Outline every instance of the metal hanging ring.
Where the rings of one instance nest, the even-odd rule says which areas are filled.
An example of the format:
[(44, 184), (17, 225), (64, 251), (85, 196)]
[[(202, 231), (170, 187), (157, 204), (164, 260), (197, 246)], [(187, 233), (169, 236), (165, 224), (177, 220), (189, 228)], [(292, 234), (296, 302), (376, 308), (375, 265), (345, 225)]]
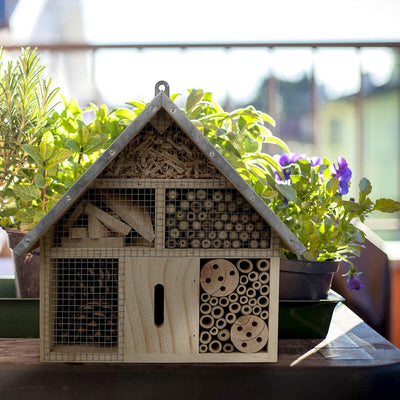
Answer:
[[(158, 95), (161, 91), (164, 92), (169, 98), (169, 84), (165, 81), (162, 80), (162, 81), (157, 82), (156, 86), (155, 87), (155, 95)], [(164, 89), (161, 88), (164, 87)]]

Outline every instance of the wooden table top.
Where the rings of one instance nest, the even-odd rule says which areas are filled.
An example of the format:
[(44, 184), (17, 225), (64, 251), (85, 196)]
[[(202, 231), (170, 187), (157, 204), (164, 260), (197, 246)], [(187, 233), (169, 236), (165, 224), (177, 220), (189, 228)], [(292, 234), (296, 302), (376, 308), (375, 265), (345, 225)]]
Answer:
[(311, 399), (322, 394), (324, 399), (379, 398), (400, 398), (400, 350), (374, 331), (344, 305), (340, 304), (336, 308), (328, 335), (325, 340), (309, 339), (287, 339), (279, 341), (279, 359), (277, 363), (239, 364), (88, 364), (39, 363), (39, 339), (0, 339), (0, 399), (31, 399), (87, 399), (128, 398), (165, 399), (169, 398), (214, 399), (241, 399), (272, 398), (306, 398)]

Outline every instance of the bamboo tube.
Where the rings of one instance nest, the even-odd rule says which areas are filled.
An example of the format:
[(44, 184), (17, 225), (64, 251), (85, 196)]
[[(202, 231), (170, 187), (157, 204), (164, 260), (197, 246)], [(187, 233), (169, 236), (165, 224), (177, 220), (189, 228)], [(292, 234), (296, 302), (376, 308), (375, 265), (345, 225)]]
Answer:
[(173, 239), (168, 239), (166, 242), (166, 246), (169, 250), (170, 249), (176, 248), (176, 241)]
[(239, 312), (241, 307), (239, 303), (238, 302), (234, 302), (229, 305), (229, 310), (230, 312), (235, 314)]
[(230, 333), (228, 329), (222, 329), (218, 334), (217, 336), (219, 340), (223, 342), (229, 340), (230, 336)]
[(222, 230), (218, 232), (218, 238), (222, 240), (224, 240), (228, 238), (228, 233), (224, 230)]
[[(220, 215), (220, 220), (226, 222), (224, 221), (228, 221), (230, 219), (229, 214), (223, 213), (221, 214)], [(220, 203), (218, 204), (222, 204), (224, 203)]]
[(190, 243), (191, 247), (194, 248), (199, 248), (201, 247), (201, 243), (199, 239), (193, 239)]
[(212, 241), (217, 238), (217, 233), (215, 231), (212, 231), (208, 232), (207, 238), (211, 240)]
[(247, 304), (249, 300), (250, 299), (246, 296), (240, 296), (239, 299), (239, 303), (242, 305)]
[(202, 229), (206, 231), (211, 231), (212, 229), (212, 223), (210, 221), (204, 220), (203, 222), (202, 220), (201, 226), (202, 224)]
[(229, 222), (225, 224), (225, 230), (229, 232), (233, 230), (233, 224)]
[(248, 277), (245, 275), (241, 275), (239, 279), (240, 284), (246, 285), (248, 282)]
[(212, 196), (212, 199), (216, 202), (224, 201), (223, 200), (224, 197), (222, 192), (220, 191), (215, 191)]
[(178, 243), (179, 248), (184, 249), (188, 247), (188, 243), (186, 239), (180, 239)]
[(236, 288), (237, 295), (238, 294), (240, 296), (244, 295), (246, 292), (246, 286), (242, 284), (240, 285)]
[(214, 221), (218, 220), (219, 216), (218, 212), (216, 210), (213, 210), (209, 211), (208, 215), (208, 219), (212, 221)]
[(252, 283), (252, 287), (256, 290), (259, 290), (261, 287), (261, 283), (258, 281), (256, 281)]
[(244, 204), (244, 200), (243, 197), (242, 197), (238, 194), (236, 201), (238, 205), (240, 205)]
[(269, 300), (267, 296), (261, 296), (256, 300), (258, 300), (258, 304), (262, 307), (267, 307), (269, 303)]
[(174, 227), (176, 224), (176, 220), (174, 219), (168, 218), (170, 219), (166, 219), (166, 227)]
[(235, 224), (236, 223), (238, 222), (238, 215), (236, 214), (232, 214), (230, 220), (231, 218), (231, 222)]
[(260, 315), (260, 316), (263, 320), (267, 320), (269, 316), (269, 314), (267, 310), (263, 310)]
[(253, 297), (254, 298), (250, 298), (248, 304), (252, 307), (256, 306), (257, 304), (257, 299)]
[(263, 231), (264, 227), (264, 222), (262, 221), (257, 221), (255, 224), (255, 226), (256, 230), (261, 231)]
[(229, 304), (229, 299), (226, 297), (220, 297), (219, 299), (219, 303), (221, 307), (227, 307)]
[(206, 353), (208, 350), (208, 346), (205, 344), (200, 344), (199, 348), (199, 352), (202, 353)]
[(234, 352), (234, 346), (230, 343), (225, 343), (223, 346), (223, 352), (226, 353), (230, 353)]
[(231, 243), (230, 240), (224, 240), (223, 243), (223, 248), (224, 248), (226, 249), (231, 247)]
[(266, 240), (260, 240), (259, 243), (259, 248), (263, 248), (264, 249), (269, 247), (269, 242)]
[(207, 213), (203, 211), (202, 211), (198, 213), (197, 217), (199, 221), (203, 221), (207, 219)]
[(187, 200), (192, 201), (194, 201), (196, 197), (194, 192), (193, 191), (189, 191), (186, 196)]
[(218, 305), (218, 298), (216, 297), (211, 297), (209, 301), (210, 305), (213, 306), (213, 307)]
[(190, 209), (194, 212), (200, 212), (202, 208), (201, 205), (202, 204), (198, 201), (192, 201), (190, 205)]
[(222, 202), (218, 203), (217, 204), (217, 211), (220, 213), (224, 213), (226, 209), (226, 204)]
[(212, 240), (212, 247), (215, 248), (221, 248), (222, 246), (222, 242), (221, 240), (216, 238), (217, 239)]
[(210, 294), (206, 293), (202, 293), (200, 297), (200, 298), (202, 302), (207, 302), (209, 301), (211, 297)]
[(249, 298), (253, 298), (255, 297), (257, 293), (256, 292), (253, 288), (248, 288), (246, 292), (246, 296)]
[(258, 270), (259, 271), (261, 272), (268, 271), (270, 267), (270, 261), (267, 259), (261, 259), (257, 261), (256, 266)]
[(172, 238), (179, 238), (180, 234), (180, 232), (178, 228), (171, 228), (169, 232), (169, 236)]
[(223, 317), (224, 311), (222, 307), (217, 305), (217, 306), (212, 307), (211, 311), (211, 315), (216, 319)]
[(216, 221), (214, 224), (214, 229), (219, 231), (223, 229), (224, 227), (224, 225), (222, 221)]
[(232, 248), (239, 249), (237, 248), (241, 248), (241, 242), (238, 240), (233, 240), (232, 243)]
[(270, 276), (268, 272), (262, 272), (259, 277), (260, 282), (263, 284), (267, 284), (269, 282), (270, 278)]
[(240, 259), (237, 263), (236, 265), (239, 271), (243, 273), (249, 273), (253, 268), (253, 262), (248, 259)]
[(242, 305), (241, 309), (241, 313), (244, 315), (248, 315), (251, 314), (252, 310), (252, 307), (251, 307), (247, 304), (243, 305)]
[(262, 310), (260, 306), (256, 305), (257, 306), (254, 306), (252, 310), (252, 314), (257, 316), (261, 315)]
[(210, 329), (214, 324), (214, 319), (212, 316), (208, 315), (204, 315), (200, 317), (200, 321), (199, 322), (201, 327), (205, 329)]
[(262, 285), (260, 289), (260, 293), (265, 296), (269, 294), (270, 290), (269, 285)]
[(214, 326), (209, 330), (211, 331), (209, 331), (212, 336), (216, 336), (217, 335), (219, 331), (217, 327), (215, 326)]
[(233, 303), (238, 301), (239, 297), (237, 293), (231, 293), (228, 297), (229, 301)]
[(251, 221), (255, 222), (259, 220), (260, 218), (259, 214), (257, 213), (253, 213), (251, 216)]
[(269, 229), (264, 229), (261, 231), (261, 235), (263, 239), (268, 240), (270, 239), (270, 233)]
[(170, 189), (167, 193), (167, 195), (168, 199), (172, 200), (176, 200), (178, 196), (178, 192), (176, 190), (172, 189)]
[(243, 225), (241, 222), (239, 222), (235, 224), (235, 230), (238, 232), (243, 231), (244, 226)]
[(239, 233), (239, 239), (244, 242), (248, 241), (249, 239), (249, 234), (247, 232), (243, 231)]
[(254, 249), (259, 248), (259, 242), (256, 240), (251, 240), (250, 243), (250, 248)]
[(212, 339), (211, 334), (207, 331), (201, 331), (199, 339), (200, 343), (205, 344), (206, 344), (210, 343)]
[(242, 208), (243, 211), (247, 212), (251, 210), (251, 206), (248, 204), (250, 203), (244, 202), (241, 208)]
[(236, 204), (233, 202), (229, 202), (226, 207), (227, 211), (232, 213), (237, 211), (237, 204)]
[(259, 231), (254, 230), (254, 231), (251, 232), (250, 237), (255, 240), (256, 240), (260, 239), (261, 235)]
[(222, 329), (225, 328), (227, 323), (225, 319), (223, 318), (219, 318), (220, 319), (216, 320), (216, 323), (215, 324), (218, 329)]
[(175, 205), (176, 204), (170, 203), (168, 204), (167, 204), (165, 209), (167, 214), (172, 214), (176, 212), (176, 208)]
[(186, 220), (187, 216), (187, 214), (185, 212), (181, 211), (177, 211), (176, 214), (176, 219), (179, 220)]
[(195, 231), (199, 231), (201, 229), (201, 225), (200, 221), (193, 221), (192, 224), (192, 229)]
[(205, 231), (199, 230), (201, 231), (197, 231), (197, 236), (199, 239), (203, 239), (206, 238), (207, 235)]
[(236, 318), (236, 315), (235, 314), (230, 312), (226, 314), (225, 318), (227, 322), (227, 323), (231, 324), (235, 322)]
[(188, 211), (190, 207), (190, 205), (189, 201), (183, 200), (180, 203), (180, 209), (183, 211)]
[(208, 211), (209, 210), (213, 209), (214, 205), (214, 202), (211, 200), (207, 199), (203, 201), (202, 205), (203, 209)]
[(183, 220), (179, 222), (178, 227), (179, 229), (183, 231), (187, 231), (189, 227), (189, 225), (187, 221)]
[(210, 353), (220, 353), (222, 349), (222, 345), (220, 341), (215, 340), (210, 343), (208, 348)]
[(196, 214), (193, 212), (188, 212), (187, 215), (187, 220), (190, 221), (194, 221), (196, 218)]
[(250, 219), (248, 215), (246, 214), (241, 214), (239, 217), (239, 221), (244, 224), (245, 224), (245, 225), (249, 223)]
[(255, 271), (251, 271), (248, 275), (249, 280), (250, 282), (254, 282), (258, 280), (259, 280), (259, 274)]
[(253, 223), (249, 223), (245, 225), (245, 231), (249, 232), (253, 232), (255, 229), (255, 225)]
[(196, 194), (196, 198), (199, 200), (203, 200), (207, 198), (207, 194), (206, 190), (200, 189), (201, 190), (197, 190)]

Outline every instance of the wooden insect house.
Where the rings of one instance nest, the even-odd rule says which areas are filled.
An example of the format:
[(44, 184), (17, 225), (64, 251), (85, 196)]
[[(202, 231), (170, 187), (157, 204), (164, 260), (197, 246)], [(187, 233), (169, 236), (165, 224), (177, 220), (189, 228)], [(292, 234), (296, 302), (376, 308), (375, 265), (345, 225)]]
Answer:
[(279, 268), (280, 238), (294, 252), (302, 254), (304, 247), (282, 222), (197, 129), (170, 99), (166, 81), (156, 84), (156, 96), (141, 113), (28, 234), (15, 250), (17, 255), (41, 246), (41, 361), (83, 362), (264, 362), (277, 360)]

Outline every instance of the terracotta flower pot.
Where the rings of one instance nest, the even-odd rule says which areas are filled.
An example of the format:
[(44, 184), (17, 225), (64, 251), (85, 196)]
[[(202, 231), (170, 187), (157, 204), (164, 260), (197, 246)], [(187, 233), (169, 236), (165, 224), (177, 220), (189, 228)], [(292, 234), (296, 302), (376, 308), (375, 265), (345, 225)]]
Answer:
[(38, 298), (40, 294), (40, 248), (36, 249), (19, 257), (15, 257), (13, 250), (24, 237), (28, 233), (14, 228), (2, 228), (8, 233), (8, 245), (12, 252), (14, 263), (15, 279), (16, 285), (17, 297), (22, 298)]
[(334, 273), (338, 271), (340, 261), (306, 261), (298, 260), (280, 259), (280, 300), (315, 300), (326, 299), (332, 283)]

